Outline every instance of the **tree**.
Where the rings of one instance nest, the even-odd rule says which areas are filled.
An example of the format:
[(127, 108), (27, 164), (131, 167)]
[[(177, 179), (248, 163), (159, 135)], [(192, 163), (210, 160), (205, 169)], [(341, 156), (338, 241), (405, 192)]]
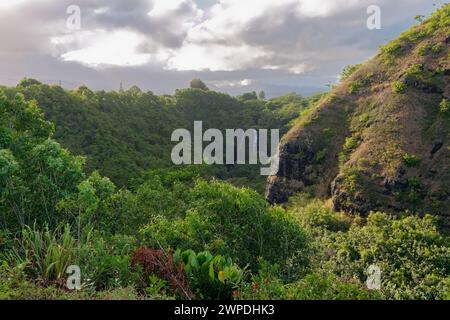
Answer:
[(190, 84), (190, 88), (196, 89), (200, 89), (203, 90), (208, 91), (209, 89), (204, 82), (200, 79), (196, 78), (196, 79), (191, 80)]
[(253, 92), (248, 92), (243, 94), (240, 96), (238, 96), (238, 99), (242, 101), (255, 100), (259, 99), (255, 91), (251, 91)]
[(132, 93), (133, 94), (137, 94), (142, 93), (142, 90), (137, 86), (135, 85), (131, 87), (128, 91)]
[(266, 95), (264, 91), (261, 91), (258, 96), (259, 99), (262, 100), (266, 100)]
[(76, 187), (84, 177), (83, 169), (84, 159), (80, 157), (74, 157), (57, 143), (51, 139), (54, 129), (52, 124), (44, 119), (43, 113), (34, 102), (26, 102), (22, 94), (18, 94), (14, 99), (9, 99), (0, 93), (0, 155), (0, 210), (2, 214), (1, 225), (10, 230), (15, 230), (18, 226), (34, 224), (54, 226), (61, 220), (55, 209), (56, 204), (64, 197), (72, 192), (76, 191)]
[(18, 86), (25, 87), (27, 87), (33, 85), (39, 85), (42, 83), (38, 81), (38, 80), (30, 78), (24, 78), (19, 82)]

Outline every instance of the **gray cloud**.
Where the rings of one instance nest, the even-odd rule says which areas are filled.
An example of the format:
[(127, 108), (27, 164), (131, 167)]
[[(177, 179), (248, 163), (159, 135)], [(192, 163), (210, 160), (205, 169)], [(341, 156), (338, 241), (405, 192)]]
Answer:
[[(160, 8), (157, 15), (148, 15), (159, 4), (150, 0), (79, 0), (75, 2), (82, 8), (82, 32), (94, 33), (100, 29), (111, 35), (118, 30), (126, 30), (140, 35), (143, 40), (136, 48), (136, 53), (151, 54), (150, 61), (144, 65), (134, 66), (110, 66), (99, 68), (92, 68), (75, 61), (63, 61), (61, 55), (69, 51), (86, 49), (83, 38), (58, 47), (51, 43), (53, 37), (71, 37), (65, 26), (67, 17), (66, 8), (75, 1), (71, 0), (52, 1), (48, 0), (26, 1), (9, 9), (0, 9), (0, 69), (0, 83), (12, 85), (25, 76), (32, 76), (47, 82), (62, 80), (65, 86), (72, 87), (85, 83), (97, 89), (117, 89), (121, 80), (127, 85), (135, 84), (158, 93), (171, 93), (174, 89), (185, 86), (192, 77), (201, 77), (212, 85), (226, 81), (235, 84), (229, 88), (221, 86), (217, 89), (235, 94), (250, 90), (266, 90), (269, 95), (281, 94), (292, 91), (307, 93), (326, 89), (325, 85), (334, 81), (344, 66), (351, 63), (359, 63), (375, 54), (378, 47), (414, 23), (413, 17), (417, 14), (428, 14), (435, 8), (430, 0), (402, 0), (396, 1), (380, 0), (351, 2), (325, 15), (298, 14), (297, 4), (290, 0), (282, 1), (276, 6), (260, 12), (242, 12), (242, 19), (230, 24), (223, 18), (226, 12), (209, 0), (203, 1), (185, 1), (171, 10), (164, 10)], [(368, 30), (365, 25), (367, 17), (365, 10), (369, 4), (378, 4), (382, 10), (383, 30)], [(251, 84), (244, 86), (235, 85), (244, 79), (252, 79)], [(202, 70), (210, 64), (213, 71)], [(250, 59), (253, 54), (259, 58)]]

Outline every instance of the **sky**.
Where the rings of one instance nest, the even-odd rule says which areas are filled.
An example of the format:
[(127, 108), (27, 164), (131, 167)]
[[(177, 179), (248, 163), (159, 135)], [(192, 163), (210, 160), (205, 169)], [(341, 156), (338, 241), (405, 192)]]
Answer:
[[(345, 65), (361, 63), (375, 55), (379, 47), (416, 23), (414, 15), (428, 15), (446, 1), (419, 0), (192, 0), (0, 0), (0, 85), (14, 85), (24, 77), (31, 77), (50, 84), (60, 84), (69, 89), (84, 84), (94, 89), (117, 90), (122, 82), (124, 89), (135, 85), (158, 94), (172, 94), (176, 89), (187, 87), (191, 78), (200, 78), (212, 89), (236, 95), (244, 92), (264, 90), (269, 97), (295, 92), (305, 95), (327, 90), (327, 86), (337, 81)], [(369, 29), (366, 22), (373, 14), (367, 10), (370, 5), (379, 6), (381, 29)]]

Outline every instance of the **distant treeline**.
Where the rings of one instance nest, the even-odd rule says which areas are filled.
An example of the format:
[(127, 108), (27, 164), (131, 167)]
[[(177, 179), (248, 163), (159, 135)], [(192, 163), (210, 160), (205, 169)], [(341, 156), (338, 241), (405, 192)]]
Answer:
[[(99, 170), (101, 174), (108, 176), (117, 184), (130, 186), (134, 180), (140, 177), (143, 170), (166, 167), (171, 166), (170, 153), (174, 143), (170, 140), (173, 130), (180, 128), (192, 128), (194, 121), (203, 121), (204, 129), (213, 128), (223, 129), (234, 128), (250, 129), (255, 128), (279, 129), (283, 135), (299, 116), (302, 110), (318, 97), (306, 99), (297, 94), (293, 93), (277, 98), (266, 100), (263, 92), (259, 94), (252, 92), (236, 97), (216, 92), (191, 84), (191, 88), (177, 90), (173, 96), (158, 96), (149, 91), (143, 91), (135, 86), (119, 92), (93, 91), (84, 85), (72, 91), (65, 90), (59, 86), (43, 84), (33, 79), (24, 79), (14, 88), (3, 88), (8, 96), (12, 97), (19, 92), (23, 94), (27, 100), (36, 100), (43, 110), (47, 119), (55, 124), (55, 139), (75, 154), (87, 156), (87, 171)], [(264, 187), (264, 177), (259, 176), (259, 166), (215, 166), (207, 169), (209, 175), (233, 182), (238, 185), (249, 185), (261, 191)]]

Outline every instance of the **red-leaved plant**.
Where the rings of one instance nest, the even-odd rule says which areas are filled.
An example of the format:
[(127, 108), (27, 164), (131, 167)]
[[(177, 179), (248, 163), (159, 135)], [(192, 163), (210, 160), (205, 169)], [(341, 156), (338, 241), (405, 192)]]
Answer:
[(173, 260), (173, 254), (160, 249), (149, 249), (144, 247), (140, 247), (135, 252), (132, 258), (132, 266), (141, 266), (146, 276), (155, 275), (161, 279), (167, 281), (172, 291), (177, 294), (189, 299), (193, 299), (194, 295), (191, 290), (188, 283), (184, 269), (181, 265), (176, 265)]

